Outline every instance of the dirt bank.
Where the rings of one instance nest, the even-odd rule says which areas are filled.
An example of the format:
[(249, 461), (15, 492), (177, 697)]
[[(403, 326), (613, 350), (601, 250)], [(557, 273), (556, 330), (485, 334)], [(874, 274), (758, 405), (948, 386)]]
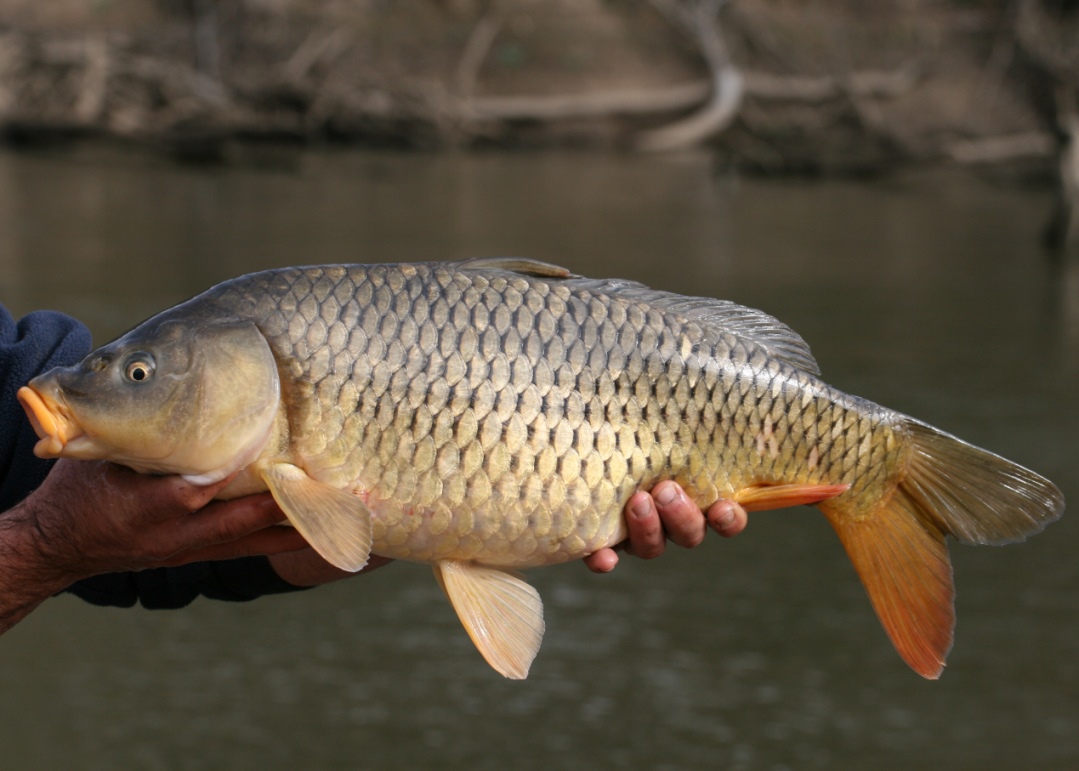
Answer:
[(1051, 168), (1056, 148), (1049, 82), (1017, 43), (1015, 3), (925, 0), (737, 0), (725, 4), (702, 35), (672, 12), (709, 3), (581, 0), (395, 0), (135, 0), (88, 3), (78, 0), (0, 0), (0, 128), (12, 143), (107, 137), (156, 146), (187, 157), (223, 158), (237, 145), (340, 142), (411, 147), (577, 145), (640, 148), (654, 138), (650, 131), (675, 124), (709, 106), (721, 67), (738, 76), (735, 107), (709, 139), (723, 163), (764, 172), (874, 173), (900, 163), (946, 160), (1042, 171)]

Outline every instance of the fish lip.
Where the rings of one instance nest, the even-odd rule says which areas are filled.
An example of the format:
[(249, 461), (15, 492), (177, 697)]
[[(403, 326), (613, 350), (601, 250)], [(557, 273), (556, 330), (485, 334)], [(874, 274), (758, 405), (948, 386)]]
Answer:
[(40, 440), (34, 447), (36, 457), (45, 458), (59, 457), (69, 443), (85, 433), (79, 424), (63, 405), (46, 393), (28, 385), (19, 389), (17, 397)]

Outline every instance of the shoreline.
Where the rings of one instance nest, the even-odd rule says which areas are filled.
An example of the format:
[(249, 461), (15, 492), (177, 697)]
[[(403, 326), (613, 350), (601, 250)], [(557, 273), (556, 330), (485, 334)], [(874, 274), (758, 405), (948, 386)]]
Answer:
[[(9, 145), (29, 146), (105, 140), (159, 151), (185, 161), (219, 162), (276, 148), (342, 146), (420, 150), (582, 148), (636, 152), (644, 135), (676, 125), (708, 105), (710, 74), (699, 46), (648, 3), (552, 2), (509, 5), (497, 14), (481, 2), (416, 0), (384, 6), (370, 1), (326, 11), (304, 1), (191, 3), (214, 9), (211, 15), (148, 2), (100, 6), (96, 12), (70, 1), (44, 11), (22, 0), (0, 0), (8, 22), (0, 32), (0, 133)], [(882, 3), (870, 10), (849, 0), (832, 0), (815, 5), (767, 0), (743, 0), (726, 6), (708, 33), (720, 36), (744, 89), (728, 124), (701, 141), (722, 168), (764, 175), (875, 176), (909, 165), (958, 164), (1007, 174), (1053, 176), (1058, 143), (1041, 91), (1050, 87), (1018, 51), (1003, 11), (988, 4)]]

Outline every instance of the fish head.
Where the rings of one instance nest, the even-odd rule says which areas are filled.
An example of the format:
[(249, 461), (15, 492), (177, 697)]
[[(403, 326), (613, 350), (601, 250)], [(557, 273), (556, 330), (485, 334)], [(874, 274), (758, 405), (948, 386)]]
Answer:
[(264, 336), (252, 323), (181, 312), (156, 316), (72, 366), (56, 368), (35, 378), (17, 394), (39, 438), (33, 452), (41, 458), (60, 457), (113, 461), (142, 472), (182, 474), (208, 484), (252, 462), (267, 441), (278, 409), (280, 390), (276, 361)]

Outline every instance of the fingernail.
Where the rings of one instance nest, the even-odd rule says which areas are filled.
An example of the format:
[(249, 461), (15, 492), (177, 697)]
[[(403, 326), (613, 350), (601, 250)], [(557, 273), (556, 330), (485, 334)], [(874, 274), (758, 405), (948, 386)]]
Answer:
[(735, 512), (729, 508), (724, 508), (718, 516), (716, 516), (712, 524), (713, 528), (726, 537), (729, 531), (734, 525), (736, 521)]
[(667, 506), (675, 502), (678, 496), (677, 489), (674, 484), (662, 486), (655, 497), (655, 500), (661, 505)]
[(634, 500), (631, 504), (630, 508), (632, 513), (638, 518), (643, 519), (652, 515), (652, 508), (649, 498), (641, 496)]

